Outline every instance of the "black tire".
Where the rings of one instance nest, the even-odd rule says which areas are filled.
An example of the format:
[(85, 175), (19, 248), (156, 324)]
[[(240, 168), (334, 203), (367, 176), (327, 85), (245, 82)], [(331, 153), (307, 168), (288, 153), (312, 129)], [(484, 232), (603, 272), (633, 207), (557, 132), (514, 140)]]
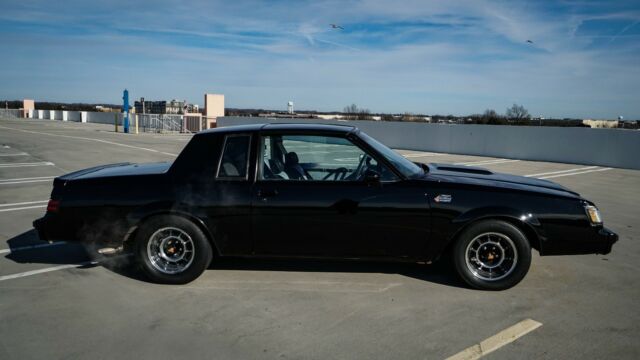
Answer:
[(528, 272), (531, 262), (531, 247), (526, 237), (520, 229), (507, 222), (499, 220), (484, 220), (471, 225), (459, 235), (453, 248), (452, 255), (454, 267), (461, 278), (469, 285), (474, 288), (484, 290), (504, 290), (512, 287), (519, 283)]
[[(137, 262), (150, 280), (157, 283), (168, 284), (186, 284), (198, 278), (208, 267), (212, 259), (213, 254), (211, 245), (206, 237), (199, 227), (189, 220), (180, 216), (168, 215), (159, 215), (149, 219), (140, 226), (136, 236), (135, 254)], [(149, 256), (149, 248), (163, 241), (159, 239), (168, 239), (176, 243), (176, 246), (164, 246), (162, 254), (166, 255), (166, 249), (170, 250), (171, 254), (175, 253), (184, 257), (191, 253), (189, 258), (184, 258), (175, 263), (175, 268), (163, 268), (162, 264), (173, 264), (161, 256), (159, 251), (151, 251), (153, 256)], [(186, 240), (186, 245), (179, 240)], [(182, 252), (174, 249), (181, 248)], [(185, 268), (180, 270), (181, 265)]]

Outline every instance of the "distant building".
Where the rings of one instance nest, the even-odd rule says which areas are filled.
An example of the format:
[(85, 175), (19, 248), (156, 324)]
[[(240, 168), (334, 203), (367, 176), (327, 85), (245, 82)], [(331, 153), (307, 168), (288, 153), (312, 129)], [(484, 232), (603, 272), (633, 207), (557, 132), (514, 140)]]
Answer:
[(619, 126), (619, 121), (617, 120), (602, 120), (588, 119), (584, 119), (582, 122), (584, 125), (589, 126), (592, 128), (618, 128)]
[(143, 98), (139, 101), (134, 101), (135, 112), (139, 114), (145, 113), (148, 114), (182, 114), (186, 111), (187, 112), (194, 112), (194, 109), (197, 109), (197, 105), (189, 104), (185, 101), (174, 100), (168, 101), (145, 101)]

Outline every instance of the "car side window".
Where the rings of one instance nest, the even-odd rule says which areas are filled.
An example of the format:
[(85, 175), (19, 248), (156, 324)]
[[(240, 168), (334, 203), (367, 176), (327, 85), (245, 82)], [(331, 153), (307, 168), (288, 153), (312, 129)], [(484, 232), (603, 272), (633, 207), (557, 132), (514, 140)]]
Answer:
[(217, 178), (222, 179), (242, 180), (247, 178), (249, 160), (250, 144), (251, 135), (227, 135), (225, 138), (223, 148), (222, 155), (218, 165)]
[(259, 166), (259, 179), (266, 180), (303, 181), (362, 181), (368, 173), (374, 172), (380, 176), (381, 181), (390, 181), (397, 180), (396, 175), (385, 166), (346, 138), (333, 136), (313, 135), (271, 135), (261, 137), (261, 160)]

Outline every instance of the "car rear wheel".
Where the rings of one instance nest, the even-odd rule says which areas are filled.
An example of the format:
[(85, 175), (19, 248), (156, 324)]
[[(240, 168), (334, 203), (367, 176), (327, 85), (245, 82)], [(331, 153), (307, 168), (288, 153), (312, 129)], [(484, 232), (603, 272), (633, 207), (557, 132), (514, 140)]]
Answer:
[(175, 284), (184, 284), (192, 281), (201, 275), (208, 267), (212, 258), (212, 249), (208, 240), (199, 228), (193, 222), (178, 216), (164, 215), (151, 218), (140, 227), (136, 237), (136, 257), (142, 269), (151, 280), (158, 283)]
[(498, 220), (485, 220), (472, 225), (464, 231), (458, 238), (453, 249), (453, 258), (455, 269), (463, 280), (472, 287), (485, 290), (502, 290), (510, 288), (519, 283), (527, 273), (531, 262), (531, 247), (525, 235), (516, 227), (509, 223)]

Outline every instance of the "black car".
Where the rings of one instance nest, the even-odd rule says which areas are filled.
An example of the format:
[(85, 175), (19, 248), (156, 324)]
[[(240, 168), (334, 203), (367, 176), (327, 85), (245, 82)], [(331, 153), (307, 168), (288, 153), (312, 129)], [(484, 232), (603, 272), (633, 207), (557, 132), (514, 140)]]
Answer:
[(155, 282), (180, 284), (192, 281), (204, 271), (215, 256), (338, 258), (348, 259), (379, 259), (430, 263), (448, 253), (461, 278), (475, 288), (497, 290), (509, 288), (523, 279), (530, 266), (532, 247), (542, 255), (609, 253), (619, 236), (605, 228), (596, 206), (575, 192), (549, 181), (497, 173), (480, 168), (442, 164), (413, 163), (356, 128), (348, 126), (301, 124), (236, 125), (197, 133), (173, 163), (134, 164), (124, 163), (99, 166), (56, 177), (45, 217), (33, 222), (41, 238), (49, 241), (74, 240), (95, 244), (104, 252), (132, 251), (145, 273)]

